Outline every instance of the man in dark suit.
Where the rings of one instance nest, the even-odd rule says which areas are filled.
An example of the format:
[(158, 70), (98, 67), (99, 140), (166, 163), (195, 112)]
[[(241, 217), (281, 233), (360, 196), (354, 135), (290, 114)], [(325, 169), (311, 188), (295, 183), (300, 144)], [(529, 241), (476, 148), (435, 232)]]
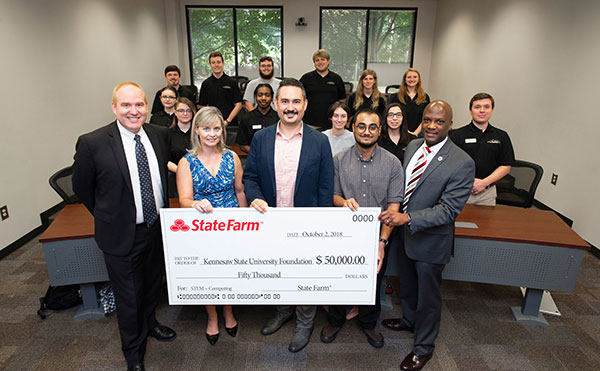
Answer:
[(400, 275), (403, 318), (384, 319), (382, 325), (393, 330), (414, 332), (413, 351), (401, 362), (401, 370), (420, 370), (431, 359), (434, 348), (434, 341), (439, 331), (441, 314), (441, 299), (440, 288), (443, 269), (450, 259), (454, 243), (454, 221), (462, 210), (469, 196), (474, 181), (475, 167), (473, 160), (463, 151), (446, 137), (452, 125), (452, 108), (445, 101), (434, 101), (427, 106), (423, 114), (421, 127), (424, 139), (416, 139), (409, 143), (405, 153), (406, 175), (405, 196), (402, 207), (402, 212), (387, 210), (380, 214), (379, 220), (387, 225), (394, 226), (404, 226), (404, 244), (400, 250)]
[[(258, 131), (253, 138), (243, 175), (246, 197), (250, 205), (262, 213), (266, 212), (268, 207), (330, 207), (333, 203), (333, 178), (334, 172), (330, 146), (327, 137), (302, 122), (302, 118), (307, 105), (306, 94), (302, 85), (297, 79), (284, 79), (279, 86), (276, 99), (279, 119), (278, 123)], [(296, 328), (288, 349), (292, 352), (298, 352), (308, 344), (314, 325), (313, 321), (316, 311), (316, 306), (297, 305), (296, 310)], [(276, 315), (268, 321), (261, 331), (262, 335), (269, 335), (279, 330), (283, 324), (293, 318), (294, 306), (278, 306)]]
[(129, 370), (142, 370), (147, 337), (152, 336), (161, 341), (175, 340), (176, 335), (173, 330), (158, 323), (155, 317), (155, 308), (159, 298), (164, 267), (161, 232), (157, 209), (168, 206), (167, 189), (167, 129), (152, 125), (144, 125), (148, 110), (147, 99), (142, 89), (136, 83), (127, 82), (117, 85), (113, 92), (112, 110), (116, 117), (116, 121), (80, 137), (77, 142), (73, 168), (73, 190), (94, 217), (96, 242), (103, 252), (117, 307), (117, 316), (123, 351)]

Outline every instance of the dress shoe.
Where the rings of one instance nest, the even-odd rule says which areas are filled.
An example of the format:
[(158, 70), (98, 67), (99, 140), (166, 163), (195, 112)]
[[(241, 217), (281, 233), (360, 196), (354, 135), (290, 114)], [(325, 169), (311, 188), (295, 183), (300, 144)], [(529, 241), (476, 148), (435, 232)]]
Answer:
[(320, 338), (322, 342), (326, 343), (330, 343), (334, 341), (336, 338), (341, 328), (341, 327), (328, 326), (324, 326), (320, 334)]
[(373, 329), (362, 329), (367, 338), (368, 343), (375, 348), (380, 348), (384, 346), (384, 339), (382, 334)]
[(264, 335), (268, 335), (272, 334), (276, 332), (287, 322), (292, 319), (293, 315), (285, 316), (281, 316), (278, 312), (277, 315), (269, 320), (261, 330), (261, 334)]
[(407, 331), (412, 333), (414, 330), (413, 328), (406, 325), (402, 319), (398, 318), (390, 318), (382, 320), (381, 324), (385, 327), (394, 331)]
[(225, 329), (228, 335), (230, 335), (232, 337), (236, 337), (238, 329), (238, 324), (235, 325), (235, 326), (231, 328), (225, 327)]
[(208, 342), (212, 345), (214, 345), (217, 343), (220, 333), (217, 333), (213, 335), (209, 335), (208, 333), (205, 333), (206, 338)]
[(158, 324), (154, 327), (154, 328), (149, 331), (148, 336), (154, 337), (155, 338), (160, 341), (166, 342), (173, 341), (176, 337), (176, 332), (170, 328), (169, 327)]
[(293, 353), (295, 353), (301, 350), (307, 346), (309, 342), (314, 326), (309, 328), (302, 328), (296, 327), (290, 344), (289, 345), (288, 350)]
[(135, 365), (128, 365), (127, 371), (144, 371), (145, 369), (144, 365), (142, 364), (137, 364)]
[(409, 371), (414, 370), (421, 370), (425, 365), (432, 357), (432, 353), (424, 355), (416, 355), (413, 351), (406, 356), (406, 357), (401, 364), (401, 369)]

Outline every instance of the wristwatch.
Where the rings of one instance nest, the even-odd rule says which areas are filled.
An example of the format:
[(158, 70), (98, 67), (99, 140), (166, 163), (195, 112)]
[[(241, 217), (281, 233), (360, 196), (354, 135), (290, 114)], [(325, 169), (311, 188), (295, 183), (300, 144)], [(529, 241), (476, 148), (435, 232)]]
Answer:
[(385, 247), (386, 246), (390, 243), (389, 242), (388, 240), (383, 238), (379, 238), (379, 242), (383, 242)]

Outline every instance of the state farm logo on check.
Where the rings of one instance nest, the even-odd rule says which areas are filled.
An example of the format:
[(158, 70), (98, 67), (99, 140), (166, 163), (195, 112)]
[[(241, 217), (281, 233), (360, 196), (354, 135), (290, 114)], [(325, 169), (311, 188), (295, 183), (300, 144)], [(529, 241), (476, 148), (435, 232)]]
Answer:
[(173, 232), (183, 231), (181, 232), (193, 231), (258, 231), (262, 222), (248, 222), (246, 221), (240, 222), (234, 219), (229, 219), (226, 221), (215, 220), (211, 221), (195, 219), (191, 221), (191, 227), (185, 223), (185, 221), (181, 219), (176, 219), (169, 229)]

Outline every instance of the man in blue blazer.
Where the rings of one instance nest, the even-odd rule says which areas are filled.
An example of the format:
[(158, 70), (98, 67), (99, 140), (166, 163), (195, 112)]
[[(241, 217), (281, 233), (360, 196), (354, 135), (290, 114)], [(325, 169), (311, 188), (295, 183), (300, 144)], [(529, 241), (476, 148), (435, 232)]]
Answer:
[(462, 210), (469, 196), (474, 181), (475, 167), (473, 160), (462, 150), (446, 137), (452, 125), (452, 108), (445, 101), (434, 101), (427, 106), (423, 114), (421, 127), (424, 138), (416, 139), (410, 142), (405, 152), (406, 176), (405, 194), (401, 213), (388, 210), (381, 213), (379, 219), (387, 225), (404, 226), (404, 244), (400, 248), (400, 275), (403, 318), (384, 319), (382, 325), (393, 330), (414, 332), (413, 350), (401, 363), (401, 370), (420, 370), (431, 359), (434, 348), (434, 341), (439, 331), (441, 314), (441, 301), (440, 288), (443, 269), (450, 259), (454, 243), (454, 221)]
[(73, 167), (73, 188), (78, 197), (94, 217), (95, 231), (95, 240), (102, 251), (116, 301), (117, 319), (121, 337), (122, 349), (130, 370), (143, 370), (147, 337), (151, 336), (161, 341), (175, 340), (176, 333), (171, 329), (158, 323), (155, 316), (155, 308), (158, 302), (164, 269), (164, 263), (160, 225), (157, 214), (160, 207), (168, 207), (167, 186), (167, 162), (168, 158), (167, 129), (157, 126), (144, 124), (147, 117), (148, 106), (145, 94), (136, 83), (127, 82), (118, 85), (113, 92), (112, 110), (116, 117), (115, 121), (92, 132), (82, 135), (77, 141)]
[[(327, 137), (303, 123), (302, 119), (307, 106), (306, 93), (302, 84), (297, 79), (284, 79), (278, 89), (276, 98), (279, 120), (277, 124), (258, 131), (253, 138), (244, 171), (243, 179), (246, 197), (250, 205), (263, 214), (270, 207), (331, 207), (333, 203), (333, 182), (334, 172), (330, 146)], [(308, 344), (314, 325), (313, 321), (316, 311), (316, 306), (297, 305), (296, 310), (296, 328), (288, 349), (292, 352), (298, 352)], [(294, 311), (294, 306), (278, 306), (276, 315), (268, 321), (261, 331), (262, 335), (269, 335), (279, 330), (284, 323), (292, 319)]]

